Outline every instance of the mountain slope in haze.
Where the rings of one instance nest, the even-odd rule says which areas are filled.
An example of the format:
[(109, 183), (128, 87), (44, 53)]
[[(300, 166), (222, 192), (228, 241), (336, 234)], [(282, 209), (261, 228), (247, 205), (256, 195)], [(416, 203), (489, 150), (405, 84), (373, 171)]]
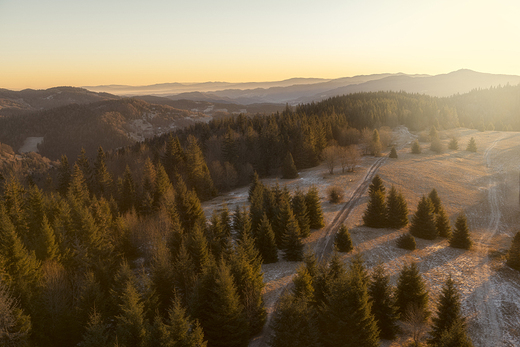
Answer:
[(6, 117), (0, 118), (0, 142), (7, 144), (16, 149), (20, 148), (28, 137), (42, 137), (43, 141), (38, 147), (40, 154), (54, 160), (59, 159), (62, 153), (75, 160), (82, 147), (87, 151), (87, 156), (94, 157), (99, 146), (107, 150), (118, 148), (179, 128), (193, 124), (197, 121), (206, 121), (210, 118), (189, 111), (176, 109), (166, 105), (154, 105), (141, 100), (133, 99), (119, 99), (79, 105), (72, 104), (52, 109), (24, 114), (13, 117)]
[(108, 100), (117, 100), (121, 97), (105, 93), (97, 93), (82, 88), (68, 87), (56, 87), (44, 90), (39, 90), (27, 89), (20, 91), (13, 91), (5, 89), (0, 89), (0, 116), (14, 115), (30, 111), (44, 110), (71, 104), (84, 104)]
[(474, 89), (510, 84), (515, 85), (520, 83), (520, 76), (490, 74), (464, 69), (453, 72), (433, 76), (427, 75), (410, 75), (401, 73), (365, 75), (328, 80), (312, 79), (294, 79), (277, 82), (261, 83), (241, 83), (236, 84), (217, 82), (212, 82), (188, 85), (178, 84), (167, 84), (139, 87), (122, 86), (112, 87), (108, 86), (88, 87), (92, 90), (112, 92), (121, 95), (123, 91), (129, 92), (133, 95), (140, 91), (145, 90), (151, 95), (168, 97), (174, 99), (183, 99), (196, 98), (197, 101), (222, 102), (236, 103), (246, 105), (257, 103), (288, 103), (292, 105), (318, 101), (334, 96), (362, 92), (389, 91), (402, 91), (442, 97), (469, 92)]

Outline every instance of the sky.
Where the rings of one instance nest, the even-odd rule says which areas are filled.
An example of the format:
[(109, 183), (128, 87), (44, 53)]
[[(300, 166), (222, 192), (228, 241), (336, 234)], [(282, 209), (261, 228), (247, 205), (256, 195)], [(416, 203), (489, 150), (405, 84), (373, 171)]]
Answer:
[(309, 1), (305, 0), (183, 0), (91, 0), (85, 1), (63, 0), (0, 0), (0, 88), (18, 90), (27, 88), (42, 89), (57, 86), (89, 86), (115, 84), (146, 85), (159, 83), (220, 81), (235, 82), (272, 81), (298, 77), (335, 78), (378, 73), (441, 74), (464, 68), (482, 72), (520, 75), (520, 2), (513, 0), (478, 1), (340, 0)]

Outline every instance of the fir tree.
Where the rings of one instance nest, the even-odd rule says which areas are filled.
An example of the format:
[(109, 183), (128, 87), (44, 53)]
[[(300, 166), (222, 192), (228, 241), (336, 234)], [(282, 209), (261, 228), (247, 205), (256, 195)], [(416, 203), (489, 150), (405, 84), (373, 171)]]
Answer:
[(459, 321), (463, 323), (464, 319), (461, 315), (461, 302), (460, 295), (450, 275), (445, 283), (440, 296), (435, 316), (432, 319), (432, 329), (430, 332), (430, 338), (427, 343), (434, 346), (437, 346), (443, 334), (446, 332)]
[(283, 199), (278, 206), (279, 210), (280, 210), (278, 214), (277, 219), (273, 221), (272, 225), (276, 240), (277, 245), (282, 248), (284, 247), (283, 241), (282, 239), (287, 230), (288, 224), (295, 220), (298, 233), (301, 238), (301, 233), (300, 229), (293, 212), (290, 204), (288, 200)]
[(452, 150), (458, 150), (459, 146), (458, 147), (458, 142), (457, 138), (453, 137), (450, 141), (448, 145), (448, 148)]
[(71, 179), (68, 191), (68, 196), (71, 197), (71, 196), (79, 202), (83, 204), (87, 204), (89, 199), (89, 192), (83, 174), (81, 170), (76, 163), (73, 168), (73, 173)]
[(514, 237), (509, 250), (507, 258), (507, 265), (516, 270), (520, 271), (520, 232), (517, 232)]
[(84, 333), (83, 338), (79, 345), (81, 347), (93, 347), (106, 346), (109, 344), (110, 336), (109, 329), (109, 325), (103, 322), (101, 314), (94, 309), (90, 315), (88, 324)]
[(60, 162), (60, 165), (58, 169), (58, 191), (63, 197), (67, 194), (71, 178), (71, 171), (67, 156), (62, 154)]
[(433, 205), (434, 210), (432, 211), (436, 214), (438, 214), (440, 209), (442, 208), (442, 203), (440, 198), (435, 188), (433, 189), (432, 189), (428, 196)]
[(349, 252), (353, 250), (353, 246), (351, 237), (347, 227), (343, 224), (340, 227), (339, 231), (337, 232), (335, 236), (334, 243), (335, 249), (339, 252), (345, 252), (345, 253)]
[(424, 319), (428, 318), (430, 314), (428, 310), (428, 293), (422, 278), (417, 267), (416, 263), (413, 262), (408, 265), (404, 265), (399, 274), (395, 297), (396, 297), (396, 304), (399, 313), (403, 319), (406, 315), (408, 310), (413, 306), (420, 310), (423, 315)]
[(0, 345), (8, 347), (15, 346), (28, 346), (32, 326), (31, 325), (31, 318), (23, 312), (14, 296), (9, 291), (0, 277)]
[(412, 143), (411, 152), (413, 154), (420, 154), (421, 152), (421, 147), (418, 140), (416, 140)]
[(304, 238), (310, 236), (310, 220), (308, 214), (307, 207), (305, 199), (305, 195), (299, 190), (297, 190), (294, 195), (291, 202), (292, 208), (299, 225), (301, 234)]
[(127, 281), (126, 286), (121, 296), (120, 313), (116, 318), (116, 331), (118, 339), (122, 343), (127, 347), (142, 347), (146, 340), (146, 336), (147, 332), (145, 323), (144, 312), (144, 305), (138, 292), (131, 281)]
[(437, 130), (435, 126), (432, 126), (429, 133), (430, 141), (432, 141), (433, 142), (434, 140), (439, 138), (439, 135)]
[(378, 191), (381, 191), (383, 194), (384, 195), (386, 191), (385, 190), (384, 184), (380, 176), (379, 175), (375, 175), (371, 182), (371, 183), (369, 187), (369, 195), (373, 194)]
[(405, 198), (400, 191), (399, 194), (393, 185), (387, 197), (386, 210), (387, 208), (387, 219), (388, 227), (398, 229), (405, 227), (408, 223), (408, 207)]
[(156, 175), (153, 199), (153, 205), (155, 210), (159, 210), (161, 205), (167, 200), (168, 194), (172, 192), (173, 188), (171, 184), (170, 180), (163, 166), (159, 162), (156, 167)]
[(185, 168), (185, 155), (184, 153), (178, 137), (174, 138), (171, 132), (166, 143), (165, 153), (162, 159), (165, 169), (170, 178), (171, 182), (178, 175), (184, 174)]
[(135, 196), (136, 192), (134, 180), (133, 181), (132, 173), (128, 165), (127, 165), (124, 172), (122, 181), (119, 186), (119, 207), (121, 212), (126, 212), (132, 209), (135, 205)]
[(394, 145), (391, 149), (389, 156), (389, 158), (397, 159), (398, 157), (398, 155), (395, 147)]
[(200, 202), (195, 191), (188, 191), (186, 186), (182, 178), (178, 177), (176, 186), (175, 203), (176, 209), (179, 215), (179, 218), (182, 228), (187, 231), (191, 230), (196, 224), (202, 227), (205, 225), (206, 219)]
[(439, 234), (439, 236), (449, 239), (451, 235), (451, 228), (449, 219), (446, 212), (442, 206), (441, 206), (436, 217), (436, 227)]
[(380, 137), (379, 133), (377, 129), (374, 129), (373, 132), (372, 136), (372, 140), (370, 144), (370, 151), (372, 155), (376, 156), (380, 156), (381, 154), (382, 149), (382, 145), (380, 141)]
[(470, 140), (468, 143), (467, 148), (466, 146), (466, 151), (475, 152), (477, 152), (477, 146), (474, 138), (472, 136)]
[(263, 188), (263, 184), (260, 182), (259, 177), (256, 171), (255, 171), (253, 175), (252, 181), (249, 188), (248, 193), (248, 198), (249, 202), (251, 202), (251, 198), (253, 193), (257, 188), (259, 186)]
[(307, 208), (310, 224), (310, 229), (320, 229), (325, 225), (320, 200), (316, 186), (311, 186), (308, 191), (305, 197), (305, 200)]
[(196, 267), (198, 273), (202, 272), (205, 266), (207, 266), (210, 260), (210, 252), (207, 240), (200, 226), (196, 224), (191, 231), (187, 244), (187, 248), (190, 255)]
[(224, 261), (220, 261), (218, 266), (214, 263), (208, 267), (202, 279), (199, 289), (199, 303), (197, 314), (206, 337), (208, 341), (208, 346), (213, 347), (243, 347), (247, 346), (250, 333), (246, 315), (243, 307), (240, 303), (240, 299), (229, 269)]
[(158, 309), (160, 314), (164, 317), (169, 307), (174, 294), (174, 280), (173, 267), (171, 261), (171, 255), (168, 248), (162, 242), (155, 245), (155, 249), (150, 270), (150, 278), (152, 282), (152, 287), (158, 299)]
[(363, 219), (364, 223), (367, 227), (378, 228), (383, 228), (387, 226), (387, 214), (385, 202), (385, 198), (384, 193), (380, 190), (370, 193), (370, 199), (366, 209), (363, 215)]
[(384, 267), (380, 263), (373, 271), (369, 284), (368, 291), (372, 305), (371, 309), (377, 323), (380, 333), (380, 338), (394, 340), (399, 330), (397, 323), (399, 317), (392, 293), (392, 289), (389, 284), (389, 276), (385, 274)]
[(438, 235), (433, 212), (434, 208), (431, 200), (423, 196), (418, 204), (417, 210), (412, 219), (410, 228), (410, 232), (413, 236), (418, 237), (425, 239), (431, 240), (435, 239)]
[(54, 231), (51, 227), (46, 216), (44, 216), (42, 222), (40, 229), (39, 236), (39, 242), (36, 248), (36, 257), (40, 260), (59, 260), (59, 249)]
[(416, 242), (414, 236), (409, 233), (405, 233), (398, 238), (396, 243), (397, 247), (408, 250), (412, 251), (416, 249)]
[(327, 304), (320, 310), (321, 332), (325, 346), (379, 346), (379, 333), (374, 316), (371, 311), (371, 307), (367, 287), (366, 274), (363, 266), (353, 264), (345, 277), (342, 277), (332, 283), (331, 289), (326, 299)]
[(189, 181), (196, 191), (198, 196), (199, 196), (203, 199), (208, 199), (216, 195), (216, 191), (211, 178), (210, 173), (197, 140), (193, 135), (189, 135), (187, 142), (187, 149), (185, 154), (186, 158), (186, 164)]
[(293, 279), (293, 284), (294, 286), (292, 290), (293, 294), (296, 298), (302, 297), (308, 300), (313, 300), (314, 289), (312, 281), (312, 277), (305, 265), (301, 265), (298, 269), (296, 274)]
[(297, 169), (294, 163), (293, 157), (292, 156), (290, 152), (288, 152), (288, 153), (284, 160), (282, 167), (282, 178), (285, 179), (292, 179), (297, 178), (299, 177)]
[(257, 247), (263, 260), (265, 264), (277, 262), (278, 261), (277, 248), (274, 232), (273, 232), (269, 221), (265, 213), (261, 221), (260, 226), (257, 232), (256, 243), (257, 241)]
[(113, 181), (111, 176), (106, 166), (106, 155), (101, 145), (98, 149), (96, 160), (94, 163), (94, 186), (96, 194), (103, 196), (108, 199), (112, 193), (113, 186)]
[(77, 164), (81, 170), (85, 179), (87, 185), (90, 191), (92, 188), (92, 169), (90, 159), (86, 156), (86, 152), (84, 148), (82, 148), (77, 160), (76, 161)]
[(463, 213), (460, 213), (456, 221), (454, 230), (449, 241), (450, 246), (456, 248), (466, 249), (470, 249), (472, 245), (472, 241), (470, 237), (469, 230), (467, 223), (467, 219)]
[(281, 241), (282, 249), (284, 252), (283, 258), (287, 261), (301, 261), (303, 258), (303, 251), (304, 245), (300, 233), (299, 227), (293, 215), (291, 215), (288, 220), (285, 226)]
[(280, 300), (271, 322), (272, 335), (269, 344), (272, 347), (284, 347), (288, 346), (295, 347), (320, 347), (319, 334), (315, 322), (313, 308), (306, 297), (295, 297), (294, 295), (286, 294)]
[(463, 321), (459, 320), (459, 321), (454, 322), (452, 326), (442, 334), (436, 346), (449, 347), (473, 347), (473, 344), (471, 340), (467, 335), (465, 325)]

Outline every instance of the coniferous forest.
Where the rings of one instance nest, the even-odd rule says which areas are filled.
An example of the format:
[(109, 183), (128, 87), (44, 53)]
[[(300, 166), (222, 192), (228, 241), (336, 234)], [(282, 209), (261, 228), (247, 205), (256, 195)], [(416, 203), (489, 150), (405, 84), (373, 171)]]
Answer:
[[(380, 338), (392, 338), (399, 332), (396, 322), (400, 317), (408, 321), (433, 314), (426, 310), (428, 294), (413, 262), (402, 269), (394, 298), (382, 267), (369, 274), (359, 257), (347, 267), (334, 255), (328, 264), (318, 264), (304, 249), (302, 240), (324, 224), (320, 200), (315, 186), (306, 191), (289, 192), (285, 187), (262, 185), (260, 177), (292, 175), (299, 170), (319, 165), (327, 146), (371, 145), (376, 129), (404, 125), (413, 130), (454, 128), (473, 119), (461, 96), (445, 99), (402, 93), (360, 93), (295, 107), (276, 114), (222, 118), (194, 125), (132, 145), (104, 150), (102, 146), (79, 151), (74, 157), (60, 154), (54, 162), (34, 156), (30, 164), (6, 163), (0, 169), (0, 321), (2, 346), (244, 346), (263, 329), (267, 315), (262, 296), (263, 284), (262, 264), (283, 260), (304, 262), (294, 280), (294, 289), (280, 300), (272, 323), (272, 346), (377, 346)], [(364, 218), (366, 226), (400, 228), (408, 224), (406, 202), (393, 186), (386, 201), (382, 181), (370, 191), (370, 207)], [(444, 286), (442, 304), (433, 315), (432, 344), (466, 338), (464, 320), (459, 311), (455, 284), (450, 280)], [(431, 198), (424, 197), (412, 222), (412, 235), (427, 238), (452, 235), (442, 210), (436, 210)], [(232, 188), (249, 185), (249, 207), (229, 211), (225, 206), (207, 219), (200, 203)], [(460, 217), (452, 236), (453, 247), (471, 247), (464, 215)], [(347, 230), (343, 230), (335, 246), (346, 253), (353, 248)], [(497, 119), (503, 129), (519, 126), (512, 117)], [(406, 306), (400, 298), (414, 295), (415, 307)], [(488, 121), (490, 115), (483, 113), (473, 122)], [(344, 333), (349, 332), (352, 339), (346, 345)], [(444, 324), (447, 315), (453, 324)]]

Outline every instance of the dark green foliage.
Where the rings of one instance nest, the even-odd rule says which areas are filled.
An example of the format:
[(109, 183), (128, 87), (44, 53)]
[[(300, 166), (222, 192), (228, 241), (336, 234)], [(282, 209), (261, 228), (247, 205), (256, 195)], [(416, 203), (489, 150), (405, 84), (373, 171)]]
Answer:
[(436, 217), (436, 225), (439, 236), (450, 239), (451, 235), (451, 228), (449, 219), (446, 212), (442, 206), (441, 206)]
[(269, 220), (264, 212), (263, 217), (261, 221), (260, 226), (257, 232), (256, 240), (257, 246), (264, 263), (273, 263), (278, 261), (278, 251), (275, 239), (274, 231), (273, 233)]
[(457, 138), (453, 137), (450, 141), (448, 145), (448, 148), (452, 150), (457, 150), (459, 149), (458, 142)]
[(373, 192), (369, 196), (369, 202), (365, 211), (363, 215), (363, 219), (364, 223), (367, 227), (378, 228), (383, 228), (387, 226), (387, 214), (385, 201), (385, 197), (384, 193), (380, 190)]
[(165, 244), (160, 243), (155, 246), (157, 248), (154, 253), (150, 270), (150, 278), (152, 282), (152, 286), (158, 301), (158, 310), (161, 315), (165, 316), (173, 297), (175, 289), (174, 288), (174, 279), (173, 268), (171, 260), (171, 254)]
[(464, 322), (459, 320), (454, 322), (452, 326), (447, 330), (443, 333), (438, 342), (435, 346), (444, 347), (473, 347), (473, 344), (470, 338), (467, 336), (466, 329)]
[(297, 296), (285, 294), (280, 300), (271, 323), (272, 335), (269, 343), (271, 347), (317, 347), (321, 346), (319, 339), (320, 335), (315, 323), (314, 315), (314, 311), (312, 306), (307, 298), (303, 296)]
[(200, 226), (196, 224), (191, 231), (191, 232), (187, 241), (187, 249), (190, 256), (194, 263), (198, 273), (201, 273), (205, 267), (209, 264), (210, 260), (210, 251), (207, 239), (204, 234)]
[(255, 171), (253, 175), (252, 181), (249, 188), (248, 193), (248, 199), (251, 203), (251, 198), (253, 194), (253, 193), (257, 188), (259, 186), (263, 188), (263, 184), (260, 182), (259, 177), (256, 171)]
[(60, 165), (58, 169), (58, 191), (63, 197), (67, 194), (71, 178), (71, 169), (66, 155), (61, 155)]
[(221, 260), (218, 265), (214, 263), (207, 268), (204, 274), (198, 290), (199, 301), (196, 315), (199, 320), (204, 332), (206, 338), (210, 347), (243, 347), (247, 346), (250, 333), (246, 314), (243, 307), (240, 302), (240, 298), (238, 293), (228, 266)]
[(123, 179), (118, 182), (119, 207), (121, 212), (126, 212), (132, 209), (135, 205), (136, 193), (135, 184), (133, 179), (132, 172), (127, 164), (125, 171), (123, 175)]
[(322, 228), (325, 224), (324, 223), (323, 214), (317, 188), (315, 186), (311, 186), (308, 191), (305, 197), (305, 200), (307, 208), (310, 224), (310, 229), (318, 229)]
[(398, 238), (396, 242), (397, 247), (408, 250), (412, 250), (412, 251), (416, 249), (416, 242), (414, 236), (409, 233), (405, 233)]
[(300, 232), (298, 224), (294, 216), (291, 211), (284, 227), (282, 236), (281, 241), (281, 246), (284, 253), (283, 258), (287, 261), (301, 261), (303, 258), (303, 250), (304, 246)]
[(426, 287), (417, 267), (416, 263), (413, 262), (408, 265), (404, 265), (399, 274), (395, 297), (396, 297), (396, 304), (399, 313), (403, 319), (406, 315), (408, 310), (415, 306), (421, 313), (425, 320), (428, 318), (430, 314), (428, 310), (428, 293)]
[(326, 305), (320, 308), (320, 321), (321, 335), (325, 346), (354, 346), (379, 346), (379, 331), (374, 316), (371, 311), (371, 307), (367, 287), (366, 271), (361, 263), (354, 262), (346, 275), (331, 283), (330, 291), (326, 296)]
[(339, 231), (337, 232), (335, 236), (334, 243), (335, 249), (339, 252), (349, 252), (354, 249), (353, 248), (352, 240), (349, 232), (347, 227), (343, 224), (340, 227)]
[(423, 196), (419, 202), (416, 213), (413, 215), (410, 228), (410, 232), (413, 236), (418, 237), (425, 239), (431, 240), (435, 239), (438, 235), (437, 229), (435, 224), (434, 213), (433, 214), (434, 209), (433, 205), (430, 199)]
[(370, 301), (372, 305), (371, 311), (374, 316), (380, 332), (379, 338), (394, 340), (399, 330), (397, 323), (399, 317), (392, 293), (392, 289), (389, 283), (389, 276), (385, 274), (384, 266), (380, 264), (374, 268), (368, 288), (368, 292), (370, 297)]
[(408, 225), (408, 212), (409, 214), (407, 203), (402, 193), (400, 191), (399, 194), (393, 185), (387, 197), (386, 210), (387, 208), (387, 226), (391, 228), (399, 229)]
[(141, 347), (145, 344), (147, 334), (146, 325), (144, 314), (144, 305), (141, 296), (136, 289), (132, 281), (127, 281), (126, 285), (120, 299), (121, 303), (119, 307), (121, 313), (116, 318), (116, 330), (118, 341), (128, 347)]
[(187, 141), (187, 148), (185, 154), (188, 180), (195, 189), (198, 196), (202, 199), (208, 199), (216, 195), (216, 191), (211, 178), (210, 173), (197, 140), (194, 136), (190, 135)]
[(305, 298), (308, 300), (313, 300), (314, 289), (312, 281), (312, 277), (308, 270), (306, 266), (301, 265), (298, 269), (296, 274), (293, 279), (293, 284), (294, 286), (292, 291), (294, 296), (297, 298)]
[(477, 146), (474, 138), (472, 136), (470, 140), (468, 143), (467, 148), (466, 146), (466, 151), (475, 152), (477, 151)]
[(84, 178), (81, 170), (76, 163), (73, 168), (73, 171), (67, 194), (68, 197), (76, 200), (82, 204), (86, 204), (89, 199), (89, 191)]
[(395, 147), (394, 145), (391, 149), (389, 156), (389, 158), (397, 159), (398, 157), (398, 155)]
[(380, 176), (379, 175), (375, 175), (371, 182), (370, 186), (369, 187), (369, 195), (374, 193), (377, 191), (381, 191), (384, 195), (385, 193), (385, 189), (384, 184)]
[(413, 154), (420, 154), (422, 152), (421, 147), (418, 140), (416, 140), (412, 143), (411, 152)]
[(109, 331), (109, 325), (104, 322), (101, 314), (94, 309), (90, 316), (89, 321), (84, 334), (83, 335), (83, 339), (78, 346), (83, 347), (92, 347), (107, 346), (109, 342), (111, 335)]
[(292, 156), (290, 152), (289, 151), (283, 162), (282, 167), (282, 178), (285, 179), (292, 179), (297, 178), (299, 177), (297, 169), (294, 163), (293, 157)]
[(520, 271), (520, 232), (517, 232), (514, 237), (509, 250), (507, 258), (507, 265), (516, 270)]
[(430, 338), (427, 343), (434, 346), (437, 346), (443, 334), (447, 332), (458, 322), (464, 323), (464, 319), (461, 315), (461, 302), (460, 295), (450, 275), (443, 287), (439, 300), (435, 316), (432, 319), (432, 329), (430, 332)]
[(440, 209), (442, 208), (442, 203), (440, 198), (435, 188), (433, 189), (432, 189), (428, 196), (428, 197), (432, 203), (434, 208), (433, 212), (436, 214), (438, 214)]
[(295, 216), (298, 222), (298, 223), (302, 237), (308, 237), (310, 234), (310, 221), (308, 213), (306, 204), (305, 195), (298, 189), (294, 194), (294, 195), (291, 201), (291, 205)]
[(450, 246), (456, 248), (466, 249), (470, 249), (472, 245), (472, 241), (470, 237), (469, 229), (467, 224), (467, 220), (464, 214), (460, 213), (456, 221), (454, 230), (449, 241)]
[(94, 163), (94, 191), (97, 196), (102, 196), (108, 199), (113, 192), (113, 181), (111, 175), (108, 170), (106, 164), (106, 154), (101, 146), (98, 149), (97, 157)]
[(175, 198), (175, 203), (176, 209), (179, 215), (179, 220), (183, 229), (187, 231), (192, 229), (196, 225), (203, 227), (205, 224), (206, 219), (200, 202), (194, 190), (188, 191), (186, 186), (181, 178), (177, 179)]

